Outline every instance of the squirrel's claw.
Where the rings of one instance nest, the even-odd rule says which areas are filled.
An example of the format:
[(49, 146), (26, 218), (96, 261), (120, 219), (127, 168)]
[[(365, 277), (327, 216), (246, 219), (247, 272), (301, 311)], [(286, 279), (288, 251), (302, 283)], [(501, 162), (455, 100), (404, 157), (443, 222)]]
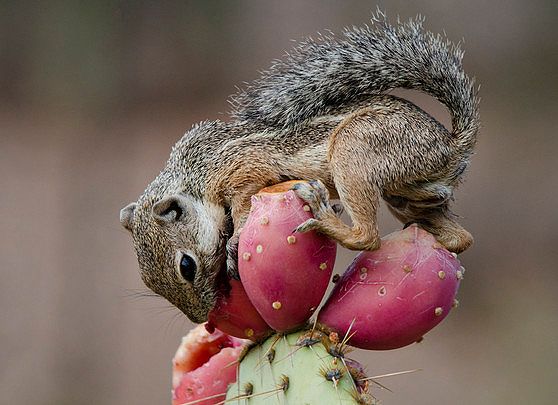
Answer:
[(297, 232), (302, 233), (310, 231), (315, 229), (319, 229), (320, 228), (318, 220), (311, 218), (301, 224), (296, 228), (294, 229), (293, 233)]
[(306, 202), (309, 206), (316, 219), (320, 219), (320, 214), (327, 211), (328, 213), (333, 210), (329, 201), (329, 192), (322, 182), (318, 180), (314, 180), (296, 184), (293, 188), (297, 196)]
[(295, 232), (306, 232), (312, 230), (322, 231), (323, 225), (323, 221), (332, 217), (338, 217), (342, 211), (342, 206), (339, 204), (332, 206), (329, 201), (329, 192), (323, 183), (318, 180), (314, 180), (307, 183), (298, 183), (293, 188), (298, 197), (305, 201), (310, 207), (314, 217), (309, 219), (300, 225), (295, 230)]

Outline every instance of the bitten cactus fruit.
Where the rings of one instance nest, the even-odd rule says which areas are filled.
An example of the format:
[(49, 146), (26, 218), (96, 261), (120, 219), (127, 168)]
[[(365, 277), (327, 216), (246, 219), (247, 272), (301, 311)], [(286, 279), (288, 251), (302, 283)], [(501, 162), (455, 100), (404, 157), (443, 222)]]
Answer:
[(229, 336), (217, 330), (210, 335), (202, 324), (190, 331), (188, 335), (184, 337), (173, 359), (172, 404), (177, 405), (194, 402), (198, 405), (213, 405), (224, 400), (228, 386), (236, 380), (237, 361), (246, 341)]
[(270, 326), (266, 323), (254, 307), (247, 295), (241, 282), (237, 280), (230, 280), (230, 289), (227, 291), (221, 291), (215, 306), (208, 314), (208, 321), (206, 327), (210, 333), (216, 328), (227, 334), (235, 337), (249, 339), (253, 341), (258, 341), (272, 333)]
[(383, 238), (381, 248), (375, 251), (360, 253), (338, 282), (319, 314), (318, 322), (340, 334), (351, 333), (350, 345), (361, 348), (378, 350), (399, 348), (415, 342), (445, 318), (454, 304), (457, 291), (463, 271), (455, 255), (443, 248), (432, 235), (414, 224), (401, 231), (395, 232)]
[(252, 209), (240, 235), (238, 252), (240, 277), (248, 296), (265, 321), (275, 330), (282, 332), (292, 330), (302, 325), (309, 319), (320, 303), (327, 288), (333, 269), (336, 252), (336, 243), (328, 238), (313, 231), (302, 233), (294, 233), (295, 228), (313, 215), (310, 209), (290, 188), (298, 182), (293, 181), (266, 188), (252, 197)]

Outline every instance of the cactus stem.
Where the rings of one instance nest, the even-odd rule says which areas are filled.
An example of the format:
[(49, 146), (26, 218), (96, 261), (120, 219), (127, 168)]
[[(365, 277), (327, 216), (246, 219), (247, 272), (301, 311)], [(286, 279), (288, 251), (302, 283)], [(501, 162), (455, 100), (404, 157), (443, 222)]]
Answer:
[[(275, 353), (275, 347), (280, 340), (282, 336), (278, 335), (277, 334), (274, 340), (270, 346), (265, 352), (261, 358), (260, 358), (256, 364), (257, 368), (258, 366), (258, 370), (262, 368), (263, 366), (263, 358), (267, 359), (270, 364), (273, 360), (269, 360), (269, 357), (271, 352)], [(275, 354), (273, 354), (273, 359), (275, 359)]]
[(291, 351), (284, 357), (280, 359), (275, 361), (276, 364), (285, 361), (283, 360), (291, 359), (292, 361), (292, 358), (296, 353), (298, 350), (302, 349), (303, 346), (300, 346)]
[[(288, 376), (282, 375), (279, 380), (277, 388), (270, 390), (262, 392), (257, 393), (253, 393), (253, 385), (250, 383), (245, 384), (245, 391), (249, 392), (246, 388), (250, 388), (249, 389), (250, 394), (246, 393), (217, 403), (216, 405), (221, 405), (229, 402), (236, 401), (243, 399), (249, 399), (260, 396), (267, 395), (271, 395), (281, 391), (286, 392), (289, 387), (290, 381)], [(190, 405), (214, 397), (207, 397), (193, 402), (181, 405)]]

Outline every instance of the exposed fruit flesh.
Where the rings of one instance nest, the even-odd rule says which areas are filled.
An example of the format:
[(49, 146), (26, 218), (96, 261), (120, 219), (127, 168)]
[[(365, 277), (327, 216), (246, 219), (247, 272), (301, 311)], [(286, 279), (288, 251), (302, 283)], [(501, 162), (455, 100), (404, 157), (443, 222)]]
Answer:
[(173, 359), (172, 405), (178, 405), (205, 398), (207, 399), (195, 404), (208, 405), (215, 404), (223, 400), (228, 386), (236, 380), (237, 361), (246, 341), (226, 335), (217, 329), (212, 335), (207, 332), (202, 324), (193, 329), (184, 337)]

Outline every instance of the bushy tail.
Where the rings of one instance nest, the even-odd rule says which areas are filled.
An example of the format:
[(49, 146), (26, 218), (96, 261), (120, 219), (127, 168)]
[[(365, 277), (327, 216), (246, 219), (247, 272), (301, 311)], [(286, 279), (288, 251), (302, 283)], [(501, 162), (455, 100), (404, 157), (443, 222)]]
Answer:
[(373, 18), (371, 27), (346, 29), (342, 38), (320, 35), (317, 40), (309, 39), (299, 44), (282, 60), (277, 61), (257, 80), (232, 98), (233, 116), (241, 121), (248, 121), (269, 127), (289, 128), (344, 105), (351, 104), (365, 100), (371, 96), (396, 88), (403, 88), (421, 90), (431, 95), (447, 106), (452, 117), (453, 132), (464, 151), (470, 151), (474, 145), (479, 124), (478, 101), (474, 81), (464, 73), (462, 65), (463, 53), (460, 48), (442, 37), (423, 30), (421, 17), (393, 26), (388, 23), (384, 14), (378, 12)]

